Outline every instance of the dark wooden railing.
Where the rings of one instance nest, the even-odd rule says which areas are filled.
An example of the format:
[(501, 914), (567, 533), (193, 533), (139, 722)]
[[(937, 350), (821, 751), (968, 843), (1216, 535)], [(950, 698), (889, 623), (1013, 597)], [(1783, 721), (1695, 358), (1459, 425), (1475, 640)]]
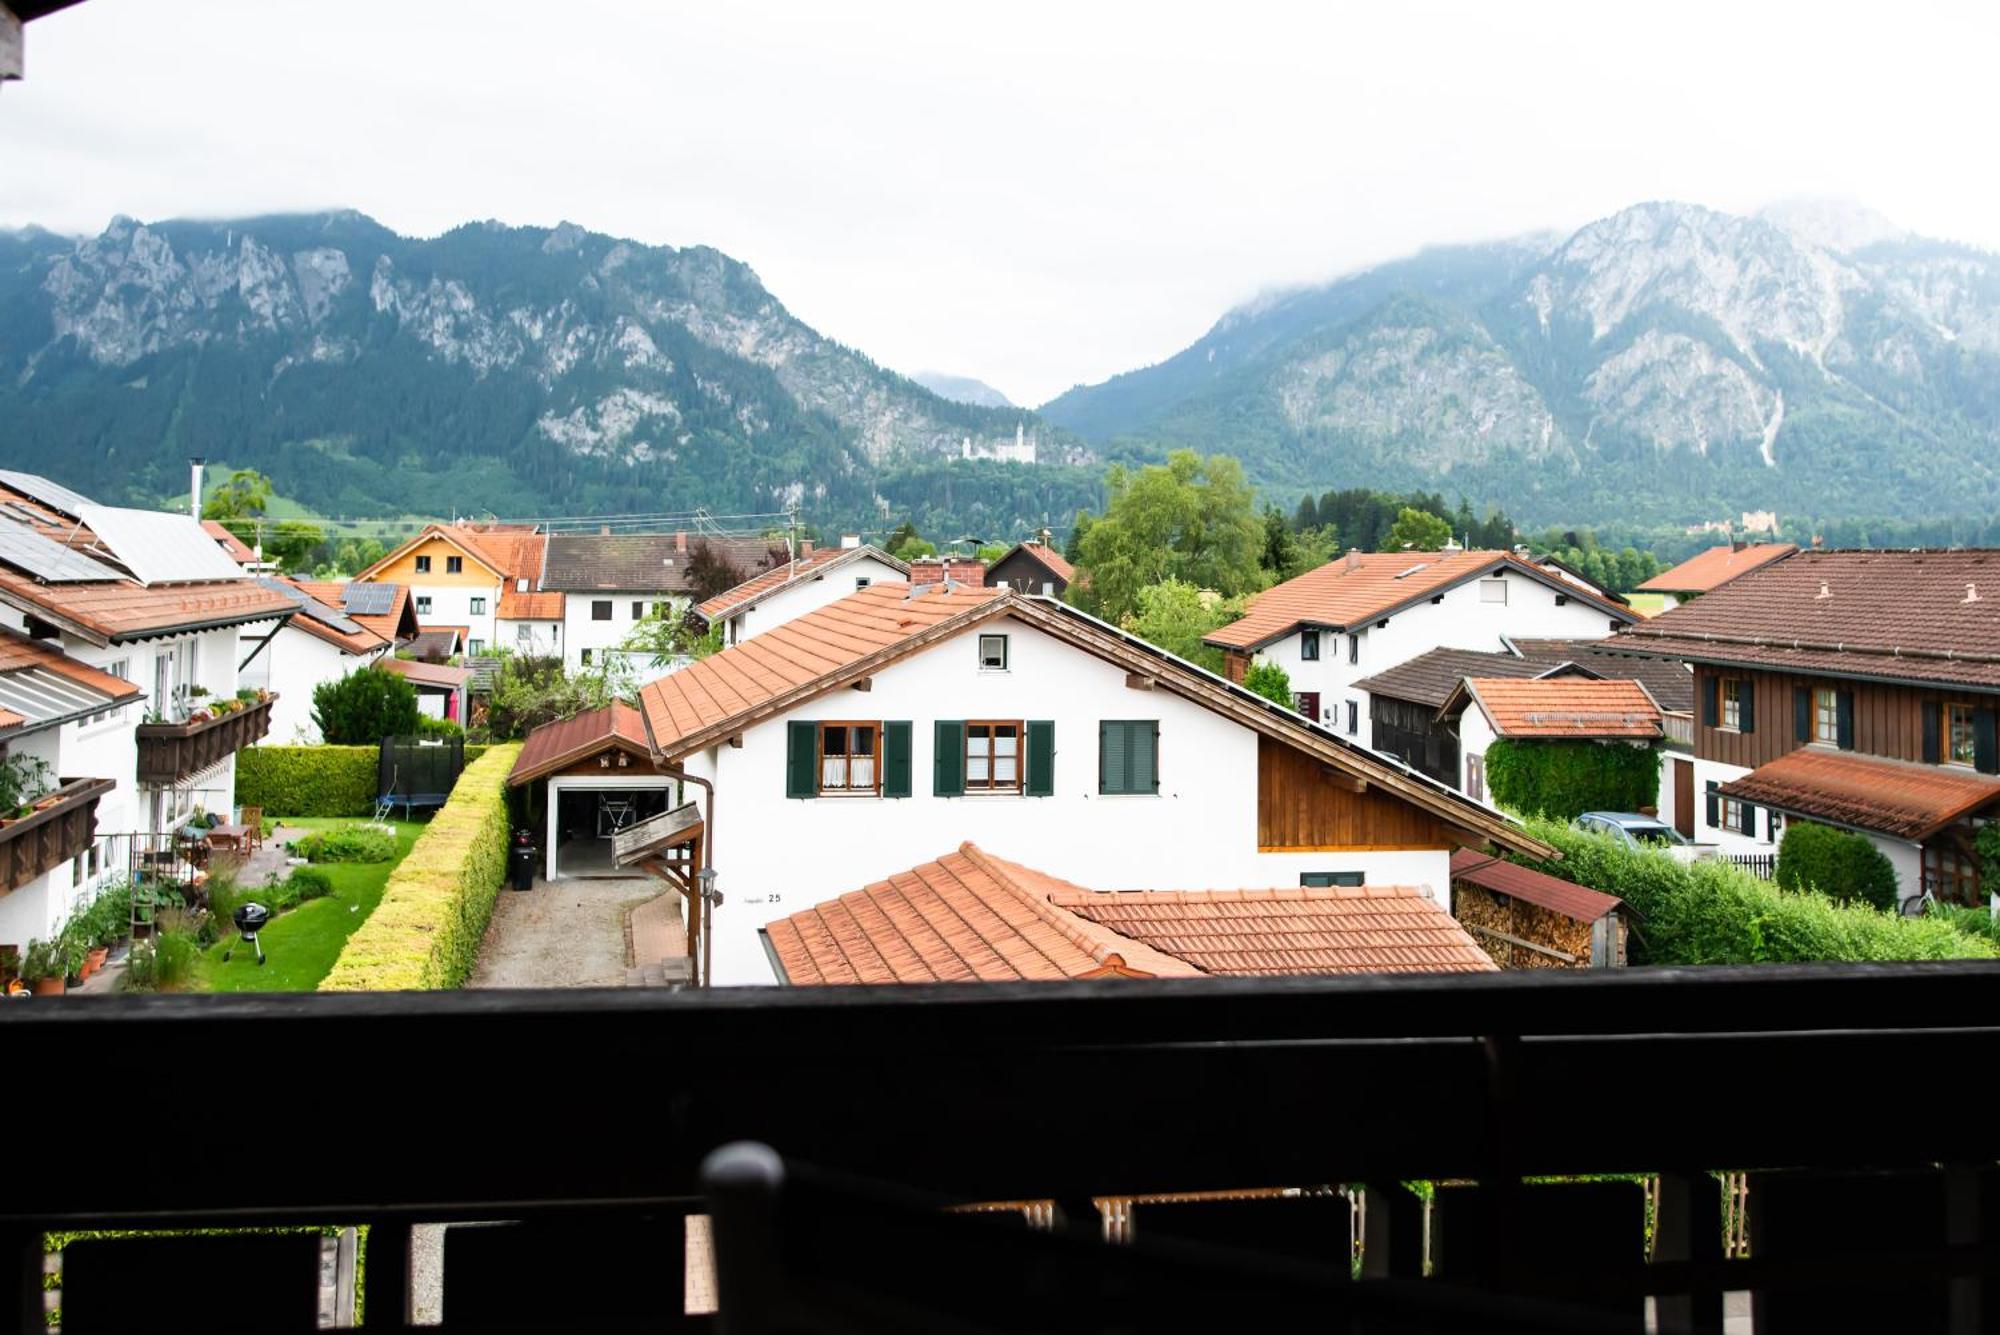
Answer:
[(29, 814), (0, 822), (0, 892), (14, 891), (91, 848), (96, 826), (96, 809), (100, 798), (115, 787), (114, 780), (91, 778), (65, 778), (57, 789), (43, 797)]
[(274, 695), (204, 720), (141, 723), (136, 730), (138, 755), (137, 778), (141, 783), (172, 784), (221, 762), (234, 753), (262, 739), (269, 731)]
[[(367, 1322), (402, 1326), (411, 1223), (518, 1220), (523, 1231), (472, 1238), (444, 1259), (447, 1331), (498, 1310), (533, 1326), (537, 1291), (561, 1300), (568, 1328), (635, 1328), (594, 1299), (644, 1281), (657, 1330), (680, 1321), (679, 1215), (714, 1211), (728, 1331), (776, 1328), (726, 1309), (732, 1284), (800, 1311), (920, 1288), (929, 1268), (981, 1265), (946, 1227), (900, 1227), (935, 1202), (1044, 1201), (1074, 1220), (1105, 1198), (1282, 1187), (1368, 1196), (1369, 1250), (1356, 1291), (1375, 1322), (1464, 1294), (1488, 1330), (1536, 1323), (1509, 1301), (1630, 1305), (1656, 1294), (1663, 1329), (1720, 1329), (1724, 1290), (1754, 1291), (1772, 1330), (1827, 1329), (1825, 1311), (1892, 1295), (1912, 1329), (1974, 1329), (2000, 1249), (1994, 1154), (1963, 1113), (1985, 1105), (2000, 1047), (2000, 964), (1534, 972), (1413, 978), (1172, 980), (886, 988), (73, 998), (0, 1004), (0, 1046), (14, 1075), (116, 1069), (118, 1084), (167, 1107), (212, 1107), (234, 1095), (311, 1114), (216, 1127), (196, 1151), (153, 1143), (135, 1168), (133, 1110), (120, 1098), (65, 1099), (0, 1193), (0, 1241), (21, 1264), (0, 1268), (0, 1300), (35, 1305), (42, 1230), (368, 1223)], [(1348, 1260), (1301, 1270), (1198, 1247), (1144, 1273), (1165, 1300), (1176, 1285), (1244, 1285), (1247, 1329), (1288, 1303), (1322, 1303), (1334, 1330), (1361, 1308), (1335, 1304), (1324, 1286), (1347, 1282)], [(703, 1180), (704, 1157), (742, 1140), (773, 1146), (799, 1172), (763, 1182)], [(1718, 1169), (1753, 1175), (1749, 1257), (1727, 1259)], [(208, 1314), (233, 1286), (215, 1277), (156, 1292), (161, 1312)], [(1127, 1265), (1095, 1235), (1051, 1261), (1064, 1276)], [(911, 1202), (836, 1187), (787, 1206), (787, 1191), (822, 1174), (909, 1191)], [(1439, 1182), (1426, 1273), (1407, 1180)], [(915, 1329), (984, 1329), (979, 1287)], [(1647, 1174), (1620, 1192), (1525, 1185), (1528, 1178)], [(783, 1329), (904, 1329), (836, 1321), (829, 1307)], [(1784, 1318), (1783, 1294), (1819, 1302), (1817, 1327)], [(993, 1272), (986, 1288), (1008, 1294), (1019, 1279)], [(1461, 1329), (1443, 1308), (1427, 1329)]]

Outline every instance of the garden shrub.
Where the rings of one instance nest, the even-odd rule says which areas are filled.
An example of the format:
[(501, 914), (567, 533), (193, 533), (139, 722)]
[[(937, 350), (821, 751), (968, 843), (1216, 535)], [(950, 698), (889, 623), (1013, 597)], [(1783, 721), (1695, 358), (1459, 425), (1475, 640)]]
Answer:
[(379, 906), (348, 942), (319, 989), (329, 991), (458, 988), (469, 975), (506, 871), (509, 828), (505, 781), (521, 748), (518, 744), (492, 746), (462, 773), (448, 800), (388, 879)]
[(1584, 833), (1561, 821), (1529, 817), (1525, 832), (1560, 851), (1560, 860), (1513, 859), (1549, 873), (1623, 899), (1641, 919), (1631, 945), (1635, 962), (1659, 964), (1740, 964), (1782, 962), (1931, 960), (2000, 957), (2000, 949), (1991, 940), (1962, 931), (1946, 916), (1905, 918), (1861, 904), (1837, 904), (1824, 896), (1786, 891), (1720, 858), (1684, 864), (1662, 851), (1633, 850), (1608, 837)]
[(1895, 909), (1898, 901), (1897, 876), (1888, 858), (1866, 836), (1815, 823), (1796, 821), (1788, 824), (1779, 849), (1774, 877), (1782, 888), (1794, 891), (1816, 890), (1839, 903), (1859, 902), (1881, 909)]
[(140, 942), (133, 949), (129, 958), (127, 984), (130, 989), (149, 991), (172, 991), (184, 987), (193, 975), (202, 948), (191, 932), (175, 931), (160, 931), (154, 939)]
[[(378, 789), (379, 746), (287, 745), (256, 745), (238, 752), (235, 802), (242, 806), (261, 806), (270, 817), (362, 817), (373, 813)], [(485, 745), (466, 744), (464, 754), (468, 768), (486, 751)]]
[(1486, 781), (1495, 802), (1512, 810), (1566, 820), (1592, 810), (1633, 812), (1657, 806), (1660, 762), (1656, 748), (1569, 740), (1526, 740), (1499, 738), (1490, 743), (1485, 754)]
[(394, 830), (385, 826), (368, 824), (337, 827), (331, 830), (315, 831), (296, 840), (292, 848), (313, 863), (379, 863), (393, 860), (396, 852), (396, 836)]
[(1293, 694), (1289, 677), (1283, 666), (1260, 658), (1247, 669), (1242, 685), (1248, 690), (1287, 708), (1293, 707)]
[(421, 720), (416, 689), (408, 678), (373, 665), (314, 687), (311, 717), (326, 744), (377, 745), (383, 737), (416, 734)]
[(304, 902), (333, 895), (334, 890), (333, 877), (321, 868), (308, 866), (294, 869), (284, 883), (297, 902)]

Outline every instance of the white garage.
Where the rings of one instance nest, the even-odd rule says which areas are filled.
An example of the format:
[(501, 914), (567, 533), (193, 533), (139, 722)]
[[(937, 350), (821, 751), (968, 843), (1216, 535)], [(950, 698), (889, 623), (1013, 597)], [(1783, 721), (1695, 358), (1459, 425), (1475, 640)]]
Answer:
[(526, 791), (528, 810), (536, 815), (546, 878), (621, 875), (612, 862), (612, 838), (617, 832), (678, 804), (678, 782), (654, 769), (639, 711), (621, 701), (539, 728), (530, 733), (509, 779), (510, 786)]

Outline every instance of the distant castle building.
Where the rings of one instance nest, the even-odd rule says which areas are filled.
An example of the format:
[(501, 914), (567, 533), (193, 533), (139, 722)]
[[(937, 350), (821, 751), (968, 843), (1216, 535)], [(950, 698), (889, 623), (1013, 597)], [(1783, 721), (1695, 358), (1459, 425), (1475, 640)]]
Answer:
[(963, 459), (994, 459), (1004, 462), (1034, 464), (1037, 458), (1037, 446), (1035, 436), (1026, 432), (1024, 423), (1017, 423), (1016, 437), (1012, 443), (982, 441), (976, 442), (969, 436), (962, 440), (961, 455)]

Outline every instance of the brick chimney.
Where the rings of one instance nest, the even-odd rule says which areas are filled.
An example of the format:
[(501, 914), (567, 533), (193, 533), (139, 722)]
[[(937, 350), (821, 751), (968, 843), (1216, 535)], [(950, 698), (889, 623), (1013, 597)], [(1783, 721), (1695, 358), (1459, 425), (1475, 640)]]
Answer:
[(685, 553), (687, 550), (687, 536), (684, 530), (675, 532), (675, 549), (677, 553)]
[(600, 527), (600, 536), (610, 536), (611, 532), (611, 528), (609, 524), (602, 524)]
[(1359, 549), (1350, 547), (1345, 555), (1345, 568), (1350, 571), (1358, 569), (1361, 563)]
[[(799, 544), (799, 554), (801, 558), (809, 556), (814, 553), (815, 547), (814, 541), (810, 539), (800, 539)], [(846, 546), (845, 541), (842, 546)]]

